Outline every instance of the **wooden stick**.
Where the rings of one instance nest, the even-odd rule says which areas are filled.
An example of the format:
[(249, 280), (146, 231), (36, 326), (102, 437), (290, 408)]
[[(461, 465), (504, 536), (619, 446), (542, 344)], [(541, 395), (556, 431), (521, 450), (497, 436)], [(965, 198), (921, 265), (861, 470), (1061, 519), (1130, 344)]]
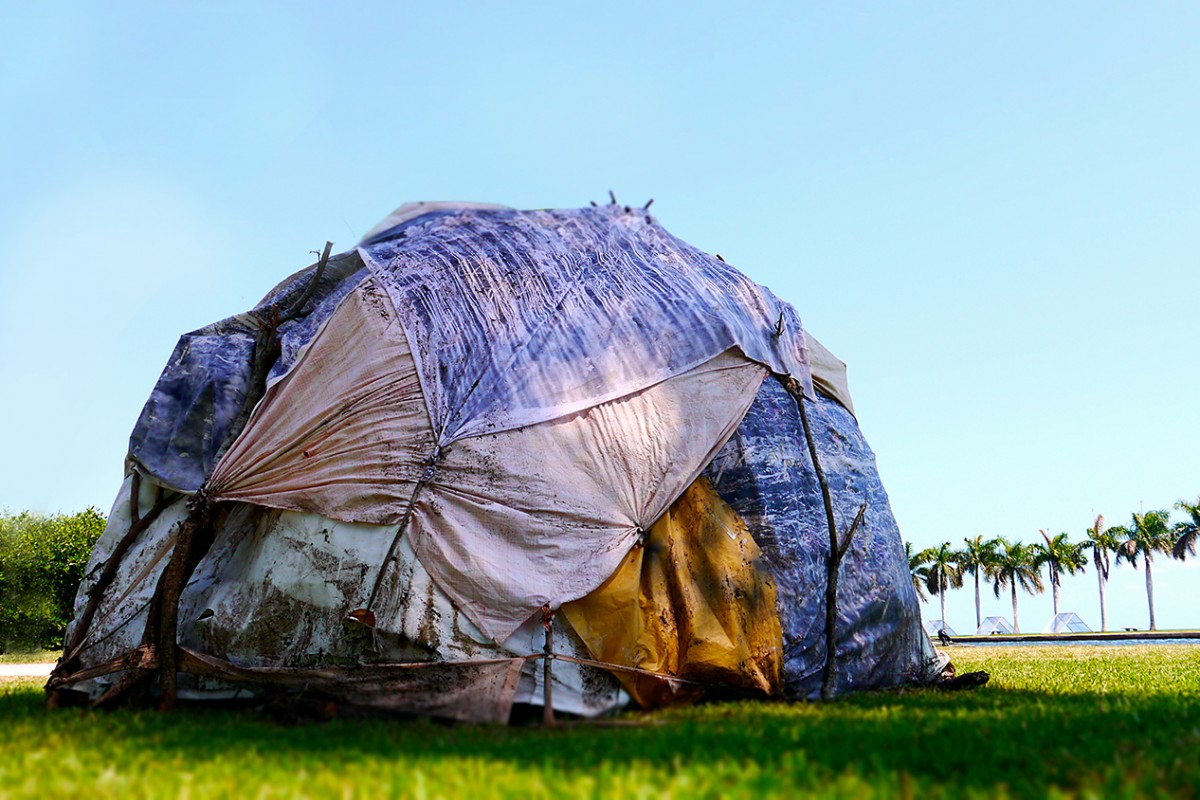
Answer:
[(279, 324), (292, 320), (297, 316), (315, 292), (318, 285), (328, 264), (333, 242), (327, 241), (316, 267), (315, 273), (298, 299), (279, 317)]
[(545, 632), (543, 671), (544, 696), (543, 701), (543, 723), (548, 727), (554, 727), (556, 723), (553, 705), (552, 686), (552, 663), (554, 659), (552, 644), (552, 628), (554, 615), (548, 603), (541, 607), (542, 617), (541, 621)]
[(265, 393), (268, 373), (280, 356), (281, 346), (278, 335), (279, 326), (297, 316), (313, 294), (327, 266), (332, 243), (327, 241), (315, 273), (301, 296), (284, 312), (261, 313), (256, 315), (260, 325), (256, 338), (253, 359), (251, 363), (251, 376), (241, 410), (230, 426), (224, 439), (213, 458), (212, 467), (218, 465), (228, 450), (241, 434), (254, 409)]
[(838, 552), (837, 559), (840, 564), (849, 548), (853, 536), (863, 520), (867, 507), (867, 503), (865, 500), (861, 505), (850, 527), (843, 538)]
[[(820, 489), (825, 510), (829, 540), (829, 554), (827, 561), (826, 610), (824, 632), (826, 655), (823, 671), (821, 699), (827, 701), (833, 698), (836, 685), (836, 630), (838, 577), (841, 558), (849, 544), (849, 535), (844, 545), (839, 539), (833, 505), (827, 480), (821, 465), (807, 412), (803, 392), (794, 378), (786, 377), (780, 380), (797, 403), (806, 442)], [(857, 527), (857, 522), (850, 528), (850, 536)], [(860, 517), (865, 511), (865, 507), (860, 509)]]
[(108, 558), (98, 579), (87, 591), (88, 601), (74, 628), (71, 641), (65, 649), (65, 655), (56, 667), (53, 674), (58, 674), (69, 669), (81, 650), (104, 593), (115, 578), (123, 558), (136, 539), (150, 526), (173, 501), (166, 498), (160, 486), (154, 505), (144, 518), (138, 512), (138, 495), (140, 491), (140, 474), (134, 471), (131, 486), (131, 525)]
[[(181, 523), (172, 554), (158, 581), (142, 643), (156, 646), (161, 694), (160, 709), (170, 709), (176, 701), (178, 653), (177, 647), (179, 602), (184, 586), (204, 552), (194, 552), (201, 533), (207, 533), (211, 522), (211, 508), (207, 484), (189, 500), (187, 518)], [(282, 313), (277, 310), (258, 315), (260, 327), (257, 333), (248, 390), (239, 411), (213, 459), (213, 466), (219, 463), (247, 424), (253, 410), (265, 393), (268, 373), (282, 351), (277, 331), (280, 325), (297, 317), (314, 294), (329, 262), (333, 242), (327, 241), (313, 275), (300, 295)], [(120, 559), (136, 537), (163, 510), (158, 507), (166, 501), (160, 496), (148, 517), (140, 519), (137, 501), (141, 477), (135, 472), (131, 501), (131, 527), (118, 546), (97, 583), (77, 629), (80, 643), (92, 620), (101, 595), (115, 575)], [(97, 702), (101, 704), (115, 703), (142, 685), (153, 672), (149, 669), (132, 669)], [(58, 668), (63, 670), (69, 662), (65, 658)]]
[(178, 620), (179, 602), (183, 588), (194, 567), (193, 552), (198, 532), (209, 523), (210, 511), (208, 497), (202, 490), (190, 502), (189, 517), (181, 525), (171, 557), (160, 579), (161, 590), (160, 609), (157, 630), (157, 647), (161, 697), (160, 710), (170, 710), (176, 702), (178, 651)]
[(436, 473), (436, 462), (441, 456), (440, 448), (429, 458), (427, 468), (415, 486), (408, 505), (401, 519), (397, 530), (387, 551), (385, 559), (378, 572), (364, 610), (374, 611), (374, 606), (391, 562), (396, 561), (395, 551), (410, 522), (415, 505), (422, 490), (432, 480)]

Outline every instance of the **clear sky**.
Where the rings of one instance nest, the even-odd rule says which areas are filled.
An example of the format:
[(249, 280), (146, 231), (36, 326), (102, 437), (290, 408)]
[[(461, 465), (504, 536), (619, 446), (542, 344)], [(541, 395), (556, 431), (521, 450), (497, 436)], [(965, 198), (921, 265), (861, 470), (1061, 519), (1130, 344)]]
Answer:
[[(941, 4), (345, 3), (333, 8), (214, 2), (201, 4), (5, 4), (0, 62), (0, 421), (0, 508), (51, 511), (110, 506), (120, 481), (127, 436), (179, 334), (248, 308), (328, 239), (344, 249), (393, 208), (412, 199), (478, 200), (526, 208), (581, 206), (613, 189), (623, 203), (656, 199), (655, 214), (670, 231), (732, 263), (796, 306), (807, 328), (850, 365), (851, 391), (905, 537), (920, 547), (980, 533), (1034, 541), (1041, 527), (1080, 538), (1097, 512), (1114, 522), (1200, 494), (1200, 372), (1197, 368), (1200, 224), (1200, 12), (1194, 4)], [(1159, 627), (1200, 626), (1200, 558), (1179, 566), (1160, 556), (1155, 572)], [(1110, 595), (1110, 625), (1147, 627), (1143, 574), (1120, 567)], [(1062, 605), (1098, 628), (1095, 577), (1068, 578)], [(973, 627), (973, 600), (966, 590), (949, 594), (949, 622), (961, 632)], [(1050, 615), (1049, 596), (1021, 598), (1023, 628), (1038, 631)], [(1008, 600), (986, 596), (984, 613), (1010, 615)]]

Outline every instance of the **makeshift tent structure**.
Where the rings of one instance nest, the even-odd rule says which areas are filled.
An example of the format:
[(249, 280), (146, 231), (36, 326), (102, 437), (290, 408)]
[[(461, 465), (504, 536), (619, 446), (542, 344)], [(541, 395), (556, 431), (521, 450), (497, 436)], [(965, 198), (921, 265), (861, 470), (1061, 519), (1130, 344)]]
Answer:
[(1045, 634), (1068, 633), (1076, 633), (1091, 632), (1091, 630), (1081, 618), (1075, 612), (1064, 612), (1055, 615), (1048, 623), (1041, 633)]
[(958, 634), (948, 624), (945, 620), (936, 619), (926, 620), (924, 624), (924, 628), (927, 634), (932, 637), (936, 637), (939, 633), (943, 631), (950, 636), (955, 636)]
[(996, 634), (1012, 634), (1013, 630), (1012, 625), (1003, 616), (993, 616), (985, 618), (976, 631), (976, 635), (984, 636)]
[[(855, 533), (840, 567), (834, 633), (837, 692), (934, 679), (940, 665), (924, 631), (889, 502), (852, 412), (844, 365), (804, 332), (793, 308), (724, 263), (669, 235), (647, 211), (618, 206), (531, 212), (468, 204), (416, 204), (400, 208), (352, 249), (300, 272), (277, 286), (256, 308), (182, 337), (132, 432), (126, 478), (90, 564), (51, 690), (81, 693), (100, 704), (147, 692), (187, 698), (228, 698), (302, 689), (350, 703), (469, 720), (505, 720), (514, 702), (541, 703), (547, 671), (559, 710), (593, 716), (633, 701), (654, 706), (720, 690), (793, 698), (817, 696), (826, 660), (825, 596), (830, 560), (829, 523)], [(548, 646), (555, 655), (552, 672), (533, 660)], [(825, 494), (815, 468), (824, 465)]]

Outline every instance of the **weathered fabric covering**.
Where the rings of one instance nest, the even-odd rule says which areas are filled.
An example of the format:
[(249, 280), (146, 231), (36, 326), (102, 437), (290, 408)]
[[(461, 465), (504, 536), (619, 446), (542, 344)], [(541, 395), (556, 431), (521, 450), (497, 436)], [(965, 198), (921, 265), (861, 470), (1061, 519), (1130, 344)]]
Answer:
[[(825, 654), (824, 633), (826, 562), (829, 548), (826, 514), (794, 400), (775, 379), (766, 381), (738, 430), (704, 472), (723, 499), (742, 516), (760, 547), (777, 586), (785, 652), (784, 673), (786, 694), (792, 697), (818, 697)], [(923, 680), (935, 653), (921, 626), (919, 606), (908, 572), (900, 534), (871, 452), (853, 416), (837, 402), (821, 395), (807, 407), (818, 451), (830, 488), (840, 532), (848, 528), (863, 501), (867, 503), (866, 513), (843, 562), (839, 576), (837, 636), (838, 692)]]
[(736, 428), (763, 381), (765, 369), (730, 353), (632, 396), (595, 407), (586, 412), (520, 430), (461, 440), (446, 450), (428, 492), (417, 500), (408, 532), (419, 557), (444, 590), (483, 631), (501, 641), (545, 602), (553, 608), (588, 594), (610, 576), (639, 537), (691, 483)]
[(369, 230), (359, 242), (360, 246), (369, 245), (396, 235), (401, 227), (419, 217), (448, 214), (464, 210), (513, 210), (503, 205), (472, 202), (452, 201), (423, 201), (412, 203), (407, 203), (399, 207)]
[(553, 608), (591, 592), (610, 575), (637, 538), (694, 479), (737, 427), (767, 371), (732, 350), (639, 392), (542, 424), (464, 440), (436, 449), (408, 345), (386, 295), (368, 278), (348, 296), (298, 359), (295, 369), (271, 386), (246, 427), (211, 476), (211, 497), (310, 512), (337, 519), (386, 525), (404, 524), (412, 502), (407, 531), (422, 562), (462, 611), (498, 643), (508, 637), (545, 602)]
[(269, 388), (243, 431), (211, 476), (208, 489), (214, 498), (250, 502), (266, 506), (319, 513), (339, 520), (396, 525), (408, 508), (415, 485), (428, 466), (433, 447), (432, 432), (406, 338), (395, 318), (391, 303), (369, 276), (353, 290), (300, 356), (295, 367)]
[(810, 333), (806, 331), (807, 352), (813, 383), (819, 391), (836, 400), (853, 415), (854, 411), (853, 402), (848, 385), (847, 366)]
[[(319, 670), (322, 665), (412, 659), (510, 659), (541, 649), (541, 636), (533, 612), (545, 601), (555, 606), (584, 596), (611, 575), (638, 538), (708, 465), (715, 487), (746, 521), (780, 590), (786, 694), (811, 695), (820, 679), (825, 517), (792, 401), (766, 373), (788, 374), (813, 392), (804, 334), (795, 310), (723, 263), (670, 236), (645, 212), (619, 207), (534, 212), (434, 204), (399, 210), (352, 251), (334, 257), (318, 282), (312, 266), (279, 284), (255, 309), (182, 337), (130, 437), (130, 459), (142, 475), (143, 510), (155, 483), (190, 494), (205, 486), (221, 500), (216, 543), (196, 570), (181, 599), (181, 642), (242, 669)], [(844, 663), (840, 688), (895, 683), (917, 677), (931, 648), (919, 628), (911, 585), (896, 576), (904, 557), (871, 456), (846, 408), (821, 398), (813, 413), (843, 526), (854, 515), (860, 495), (870, 500), (867, 519), (843, 570), (839, 657)], [(86, 665), (137, 647), (148, 604), (185, 510), (181, 497), (132, 547), (87, 636)], [(297, 315), (279, 326), (280, 353), (251, 421), (220, 464), (213, 463), (250, 391), (254, 338), (289, 309)], [(579, 713), (599, 713), (624, 697), (614, 680), (559, 662), (555, 697)], [(77, 600), (80, 608), (104, 558), (129, 526), (127, 481)], [(843, 364), (811, 340), (819, 386), (850, 408)], [(362, 608), (378, 579), (375, 629), (342, 625), (347, 613)], [(567, 624), (555, 649), (584, 657), (588, 650)], [(532, 697), (541, 673), (525, 668), (515, 698)], [(202, 682), (180, 687), (200, 694), (235, 690)]]
[[(240, 411), (250, 387), (255, 338), (264, 321), (280, 313), (300, 298), (315, 276), (315, 266), (296, 273), (275, 288), (250, 312), (239, 314), (182, 336), (142, 411), (130, 437), (129, 456), (159, 484), (179, 491), (196, 492), (211, 473), (216, 455)], [(270, 375), (277, 377), (289, 368), (299, 350), (343, 299), (367, 275), (358, 254), (352, 251), (332, 258), (301, 315), (280, 325), (281, 354)]]
[[(477, 204), (431, 203), (403, 206), (368, 235), (360, 249), (334, 256), (299, 315), (279, 327), (282, 354), (269, 373), (273, 381), (282, 376), (348, 293), (361, 284), (367, 266), (393, 298), (415, 355), (439, 443), (547, 420), (636, 392), (736, 346), (750, 358), (811, 388), (800, 321), (793, 308), (725, 264), (671, 236), (649, 215), (612, 206), (577, 210), (524, 212)], [(130, 455), (147, 477), (176, 490), (194, 492), (202, 486), (249, 390), (254, 339), (261, 326), (298, 301), (315, 277), (315, 265), (288, 277), (251, 310), (182, 336), (130, 436)]]
[(669, 235), (648, 213), (611, 207), (548, 211), (468, 210), (409, 221), (399, 233), (359, 249), (369, 269), (391, 297), (410, 341), (439, 445), (552, 420), (631, 394), (694, 368), (733, 348), (777, 373), (791, 375), (811, 391), (802, 327), (794, 309), (726, 264)]
[(697, 699), (703, 686), (739, 688), (774, 697), (782, 691), (782, 639), (774, 584), (754, 540), (737, 514), (719, 497), (705, 478), (699, 477), (646, 533), (644, 544), (633, 549), (603, 586), (581, 599), (563, 606), (562, 611), (596, 660), (682, 678), (702, 686), (676, 688), (652, 676), (617, 672), (617, 677), (641, 707), (650, 708)]
[[(174, 546), (177, 525), (188, 516), (183, 496), (171, 505), (134, 541), (124, 557), (116, 580), (102, 596), (92, 624), (80, 644), (84, 653), (83, 666), (94, 666), (128, 652), (139, 644), (146, 625), (147, 610), (158, 579)], [(94, 545), (84, 576), (75, 599), (72, 621), (68, 624), (64, 641), (73, 642), (76, 624), (88, 603), (90, 593), (112, 553), (131, 526), (131, 505), (132, 477), (127, 477), (120, 488), (107, 519), (105, 530)], [(151, 481), (141, 481), (139, 509), (143, 515), (153, 506), (156, 487)]]
[[(196, 653), (214, 656), (238, 668), (224, 678), (182, 676), (180, 696), (196, 699), (224, 699), (274, 686), (286, 686), (306, 676), (346, 701), (467, 720), (503, 721), (512, 702), (541, 703), (542, 665), (533, 661), (522, 667), (516, 688), (492, 680), (508, 668), (453, 672), (460, 678), (457, 698), (433, 697), (420, 680), (437, 677), (433, 672), (406, 677), (412, 696), (384, 697), (360, 681), (339, 693), (320, 668), (412, 662), (502, 661), (542, 652), (542, 626), (532, 619), (499, 646), (472, 624), (439, 589), (403, 537), (395, 551), (396, 560), (379, 596), (375, 634), (345, 626), (346, 614), (362, 605), (395, 532), (395, 527), (345, 523), (308, 513), (272, 510), (246, 504), (225, 504), (213, 546), (197, 567), (180, 600), (180, 644)], [(181, 500), (135, 542), (104, 602), (83, 648), (81, 667), (93, 667), (137, 648), (146, 626), (148, 604), (174, 544), (174, 525), (186, 514)], [(553, 668), (555, 707), (561, 711), (593, 717), (628, 703), (628, 697), (606, 672), (561, 660)], [(105, 559), (129, 526), (129, 480), (118, 495), (105, 532), (96, 545), (76, 605), (76, 619)], [(586, 659), (590, 653), (562, 618), (555, 625), (555, 652)], [(117, 673), (72, 685), (95, 698), (121, 676)], [(153, 487), (143, 480), (143, 511), (152, 501)], [(386, 685), (398, 691), (397, 677)]]
[(247, 668), (222, 659), (184, 650), (181, 667), (204, 681), (215, 679), (234, 686), (244, 686), (251, 692), (268, 687), (335, 698), (342, 702), (409, 715), (429, 716), (469, 723), (508, 723), (525, 663), (522, 659), (474, 660), (467, 662), (448, 662), (357, 665), (352, 667), (266, 668)]

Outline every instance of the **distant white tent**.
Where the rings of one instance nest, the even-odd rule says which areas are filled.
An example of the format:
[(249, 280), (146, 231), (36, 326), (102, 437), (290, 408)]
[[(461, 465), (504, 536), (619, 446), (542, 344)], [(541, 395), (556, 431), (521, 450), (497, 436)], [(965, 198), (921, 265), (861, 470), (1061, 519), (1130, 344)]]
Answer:
[(1013, 633), (1013, 628), (1006, 618), (999, 616), (993, 616), (984, 619), (976, 631), (976, 635), (985, 636), (995, 634), (1009, 634)]
[(931, 637), (936, 637), (940, 631), (944, 630), (947, 635), (956, 636), (957, 634), (948, 624), (945, 620), (937, 619), (933, 619), (924, 621), (924, 627), (927, 633)]
[(1043, 630), (1042, 633), (1050, 634), (1055, 633), (1072, 633), (1091, 632), (1091, 628), (1074, 612), (1064, 612), (1054, 616)]

